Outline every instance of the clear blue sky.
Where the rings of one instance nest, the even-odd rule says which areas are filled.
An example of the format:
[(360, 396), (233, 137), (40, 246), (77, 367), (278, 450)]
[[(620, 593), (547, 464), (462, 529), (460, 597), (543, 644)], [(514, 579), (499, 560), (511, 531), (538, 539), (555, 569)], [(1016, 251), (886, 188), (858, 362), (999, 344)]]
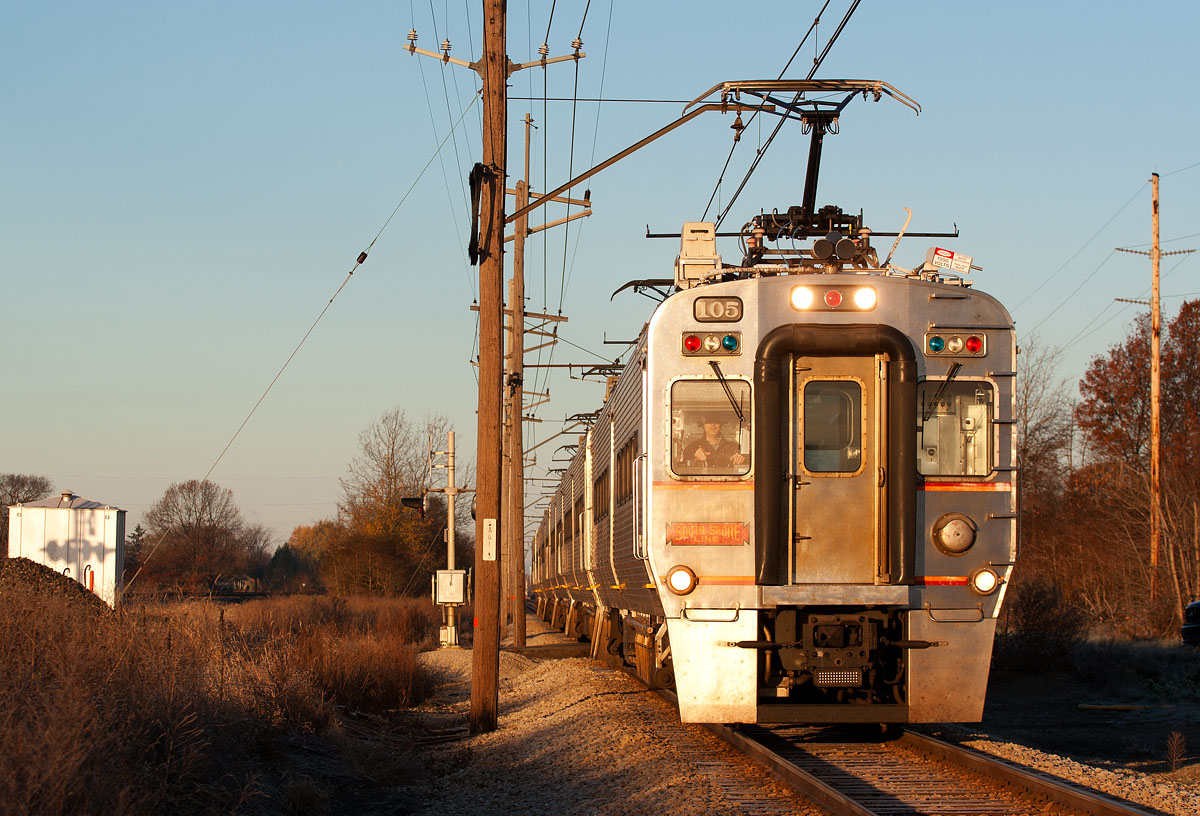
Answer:
[[(0, 261), (5, 372), (0, 414), (0, 471), (44, 474), (61, 488), (127, 508), (131, 527), (172, 482), (204, 476), (277, 371), (413, 183), (404, 205), (210, 478), (231, 489), (248, 519), (268, 524), (282, 543), (294, 525), (331, 516), (359, 432), (386, 410), (400, 406), (415, 420), (440, 411), (456, 426), (463, 463), (474, 458), (476, 382), (473, 372), (475, 273), (466, 260), (466, 172), (479, 155), (479, 107), (472, 108), (423, 177), (422, 169), (475, 94), (475, 74), (401, 51), (411, 26), (427, 49), (449, 35), (455, 57), (478, 58), (482, 16), (478, 3), (213, 2), (201, 4), (48, 2), (7, 5), (0, 44), (4, 115), (0, 122)], [(1075, 382), (1089, 359), (1122, 337), (1137, 308), (1111, 303), (1149, 290), (1149, 261), (1110, 250), (1150, 242), (1150, 172), (1161, 172), (1164, 250), (1200, 246), (1200, 148), (1194, 87), (1200, 6), (1187, 2), (903, 3), (865, 0), (818, 75), (887, 80), (922, 103), (919, 118), (895, 102), (854, 102), (826, 146), (818, 201), (864, 212), (877, 231), (897, 229), (911, 206), (914, 231), (962, 230), (952, 247), (977, 258), (977, 285), (1008, 304), (1023, 335), (1035, 329), (1044, 343), (1064, 346), (1060, 374)], [(530, 243), (529, 306), (569, 315), (561, 343), (556, 362), (593, 362), (618, 353), (602, 339), (632, 339), (650, 312), (648, 299), (610, 293), (630, 278), (669, 277), (678, 244), (641, 237), (700, 219), (730, 146), (730, 118), (709, 114), (590, 182), (596, 215)], [(721, 80), (776, 77), (820, 7), (820, 2), (650, 4), (595, 0), (588, 11), (577, 88), (586, 97), (690, 99)], [(539, 98), (572, 95), (577, 70), (566, 64), (515, 74), (510, 107), (510, 173), (520, 174), (520, 119), (528, 109), (536, 120), (533, 185), (543, 190), (621, 149), (680, 114), (681, 104), (581, 103), (573, 107)], [(808, 137), (785, 127), (725, 225), (735, 228), (759, 210), (799, 203)], [(604, 388), (557, 374), (527, 445), (547, 438), (569, 414), (594, 408)], [(551, 2), (510, 2), (509, 51), (515, 62), (531, 60), (546, 36)], [(1200, 293), (1200, 260), (1164, 260), (1165, 311), (1173, 315), (1184, 293)], [(584, 3), (558, 3), (548, 38), (551, 55), (566, 53), (580, 28)], [(721, 189), (725, 202), (773, 122), (747, 129)], [(922, 259), (929, 240), (907, 239), (895, 261), (909, 267)], [(822, 47), (849, 3), (834, 0), (818, 29)], [(804, 76), (815, 52), (810, 40), (787, 76)], [(539, 466), (548, 465), (553, 443), (539, 450)]]

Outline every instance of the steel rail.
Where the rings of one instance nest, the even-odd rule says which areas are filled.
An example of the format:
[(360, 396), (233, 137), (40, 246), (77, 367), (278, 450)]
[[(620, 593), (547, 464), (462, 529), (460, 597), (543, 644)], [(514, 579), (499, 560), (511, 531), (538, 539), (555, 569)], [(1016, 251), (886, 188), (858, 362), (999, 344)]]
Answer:
[(875, 812), (864, 807), (813, 775), (805, 771), (760, 743), (747, 737), (729, 726), (718, 724), (704, 724), (705, 728), (723, 739), (740, 752), (767, 768), (800, 794), (811, 799), (818, 805), (828, 808), (839, 816), (878, 816)]
[[(921, 734), (906, 730), (893, 744), (918, 752), (935, 761), (953, 765), (1025, 794), (1088, 816), (1155, 816), (1154, 812), (1015, 765), (995, 757)], [(737, 750), (769, 770), (799, 793), (840, 816), (877, 816), (877, 812), (855, 800), (751, 737), (728, 725), (704, 724), (705, 728), (723, 739)], [(669, 700), (674, 700), (674, 694), (660, 689), (659, 694)]]
[(982, 773), (1036, 796), (1043, 796), (1052, 801), (1094, 816), (1152, 816), (1152, 812), (1084, 789), (1073, 784), (1020, 767), (990, 755), (912, 731), (906, 730), (897, 743), (976, 772)]

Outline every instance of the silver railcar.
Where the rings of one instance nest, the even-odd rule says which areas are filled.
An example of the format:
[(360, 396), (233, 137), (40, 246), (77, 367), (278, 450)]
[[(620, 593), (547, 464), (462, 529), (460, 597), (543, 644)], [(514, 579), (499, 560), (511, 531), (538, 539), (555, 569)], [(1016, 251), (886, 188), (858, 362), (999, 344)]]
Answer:
[(534, 539), (532, 580), (541, 615), (592, 644), (594, 655), (623, 657), (649, 685), (674, 686), (684, 722), (873, 722), (975, 721), (981, 718), (995, 625), (1016, 555), (1015, 340), (1011, 318), (1001, 304), (948, 270), (954, 253), (931, 249), (927, 263), (913, 271), (880, 265), (865, 230), (835, 246), (814, 245), (796, 262), (722, 267), (711, 224), (687, 224), (670, 296), (657, 307), (566, 472)]

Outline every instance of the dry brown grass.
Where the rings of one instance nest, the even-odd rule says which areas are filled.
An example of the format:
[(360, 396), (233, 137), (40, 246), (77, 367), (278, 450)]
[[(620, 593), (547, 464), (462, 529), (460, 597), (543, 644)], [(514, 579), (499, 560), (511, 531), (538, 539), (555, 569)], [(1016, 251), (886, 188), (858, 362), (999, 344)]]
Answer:
[(313, 783), (280, 767), (280, 746), (322, 734), (342, 743), (341, 722), (347, 711), (383, 712), (417, 703), (429, 687), (429, 678), (417, 669), (415, 653), (438, 626), (428, 601), (305, 598), (257, 601), (226, 609), (208, 603), (144, 606), (106, 614), (30, 587), (0, 588), (0, 814), (293, 813), (296, 797)]

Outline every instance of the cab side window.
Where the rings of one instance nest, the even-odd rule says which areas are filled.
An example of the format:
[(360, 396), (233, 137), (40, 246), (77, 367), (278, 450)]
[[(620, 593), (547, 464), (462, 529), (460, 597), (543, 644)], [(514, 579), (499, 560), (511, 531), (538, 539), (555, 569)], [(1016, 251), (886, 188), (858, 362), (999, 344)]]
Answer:
[(671, 466), (675, 474), (689, 476), (740, 476), (749, 473), (751, 461), (751, 425), (750, 384), (743, 380), (727, 379), (723, 383), (715, 380), (683, 380), (675, 382), (671, 389)]
[(992, 451), (994, 403), (994, 390), (988, 382), (928, 380), (918, 384), (917, 394), (918, 442), (918, 472), (927, 476), (988, 476), (992, 470)]

